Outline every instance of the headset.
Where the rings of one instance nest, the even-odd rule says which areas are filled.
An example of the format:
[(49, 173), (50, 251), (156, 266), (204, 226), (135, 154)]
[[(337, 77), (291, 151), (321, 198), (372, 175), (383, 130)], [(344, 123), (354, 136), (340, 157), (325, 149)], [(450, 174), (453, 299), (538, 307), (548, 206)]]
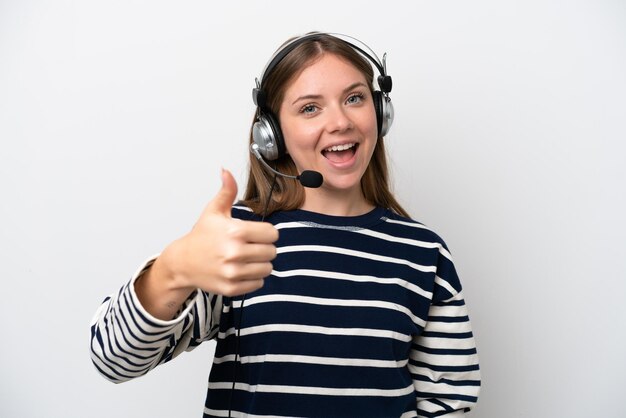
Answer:
[(265, 79), (284, 58), (297, 47), (304, 43), (313, 41), (329, 36), (341, 40), (371, 62), (379, 72), (377, 82), (380, 89), (373, 92), (373, 98), (377, 122), (378, 136), (383, 137), (387, 134), (392, 124), (394, 117), (393, 105), (389, 96), (392, 86), (392, 80), (386, 71), (386, 53), (381, 61), (369, 47), (357, 39), (350, 36), (336, 33), (310, 32), (288, 42), (276, 51), (264, 68), (260, 78), (255, 79), (256, 85), (252, 92), (253, 100), (257, 108), (257, 117), (252, 128), (252, 138), (253, 142), (251, 150), (258, 156), (259, 154), (266, 160), (272, 161), (281, 158), (286, 152), (285, 143), (278, 119), (269, 108), (266, 94), (263, 88)]

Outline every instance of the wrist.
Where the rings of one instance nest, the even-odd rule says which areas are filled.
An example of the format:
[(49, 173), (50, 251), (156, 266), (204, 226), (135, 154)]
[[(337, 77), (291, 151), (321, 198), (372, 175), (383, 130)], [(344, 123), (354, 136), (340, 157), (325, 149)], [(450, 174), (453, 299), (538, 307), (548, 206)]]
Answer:
[(177, 281), (176, 276), (170, 270), (166, 261), (167, 257), (164, 251), (143, 274), (136, 279), (134, 283), (134, 287), (135, 293), (142, 307), (155, 318), (167, 321), (172, 320), (177, 314), (185, 302), (197, 288), (182, 285)]
[(156, 259), (152, 268), (156, 270), (155, 275), (160, 278), (164, 287), (168, 290), (189, 295), (197, 288), (185, 273), (185, 270), (182, 262), (185, 258), (181, 247), (182, 243), (178, 240), (172, 243), (162, 252), (161, 256)]

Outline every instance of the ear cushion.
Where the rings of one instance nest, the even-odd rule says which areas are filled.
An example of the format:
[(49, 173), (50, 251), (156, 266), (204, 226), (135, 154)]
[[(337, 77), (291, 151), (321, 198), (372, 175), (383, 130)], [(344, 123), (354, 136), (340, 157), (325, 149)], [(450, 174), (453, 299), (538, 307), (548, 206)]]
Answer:
[(382, 134), (383, 116), (383, 100), (382, 93), (377, 90), (373, 92), (373, 100), (375, 109), (377, 124), (378, 133), (379, 137), (384, 135)]
[(388, 133), (391, 126), (393, 122), (394, 116), (394, 112), (393, 105), (390, 98), (385, 96), (379, 91), (374, 91), (373, 98), (377, 121), (378, 133), (379, 137), (384, 137)]
[(272, 126), (272, 130), (274, 134), (274, 140), (277, 150), (277, 155), (275, 159), (279, 159), (286, 153), (286, 149), (285, 144), (279, 122), (278, 122), (277, 118), (275, 118), (273, 114), (269, 113), (266, 116), (271, 126)]
[(264, 158), (270, 161), (275, 160), (281, 157), (285, 154), (285, 145), (279, 123), (271, 113), (264, 113), (259, 115), (256, 122), (254, 123), (252, 131), (252, 138), (254, 143), (258, 145), (259, 151)]

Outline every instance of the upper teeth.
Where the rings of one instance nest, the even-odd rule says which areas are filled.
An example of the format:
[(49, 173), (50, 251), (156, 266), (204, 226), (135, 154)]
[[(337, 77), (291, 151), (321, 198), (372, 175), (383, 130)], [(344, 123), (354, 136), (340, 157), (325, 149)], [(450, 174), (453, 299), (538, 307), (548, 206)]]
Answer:
[(348, 143), (350, 144), (336, 145), (335, 145), (324, 150), (327, 151), (341, 151), (349, 149), (355, 146), (355, 143)]

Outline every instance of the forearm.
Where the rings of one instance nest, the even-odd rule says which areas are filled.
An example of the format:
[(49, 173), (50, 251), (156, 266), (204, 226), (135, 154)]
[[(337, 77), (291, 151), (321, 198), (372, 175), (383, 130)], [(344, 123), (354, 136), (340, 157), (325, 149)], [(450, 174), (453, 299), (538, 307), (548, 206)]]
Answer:
[(154, 317), (142, 305), (135, 291), (135, 282), (146, 273), (153, 263), (155, 256), (148, 260), (118, 292), (105, 299), (91, 321), (91, 355), (93, 363), (102, 375), (113, 382), (121, 382), (143, 375), (162, 362), (167, 361), (184, 351), (192, 349), (202, 341), (211, 338), (218, 324), (221, 305), (221, 298), (199, 292), (192, 298), (188, 298), (179, 309), (175, 318), (167, 321)]
[[(477, 401), (480, 389), (480, 374), (476, 347), (462, 294), (458, 293), (451, 299), (431, 305), (427, 324), (422, 334), (414, 339), (409, 362), (409, 369), (413, 377), (418, 396), (418, 416), (435, 416), (454, 417), (473, 407)], [(453, 410), (456, 415), (449, 415)], [(447, 415), (444, 411), (450, 411)]]
[(168, 263), (168, 260), (172, 258), (172, 250), (168, 248), (160, 255), (148, 269), (135, 281), (134, 286), (136, 294), (141, 304), (146, 311), (156, 318), (167, 321), (173, 319), (179, 311), (182, 305), (196, 289), (192, 287), (181, 285), (181, 281), (176, 275)]

